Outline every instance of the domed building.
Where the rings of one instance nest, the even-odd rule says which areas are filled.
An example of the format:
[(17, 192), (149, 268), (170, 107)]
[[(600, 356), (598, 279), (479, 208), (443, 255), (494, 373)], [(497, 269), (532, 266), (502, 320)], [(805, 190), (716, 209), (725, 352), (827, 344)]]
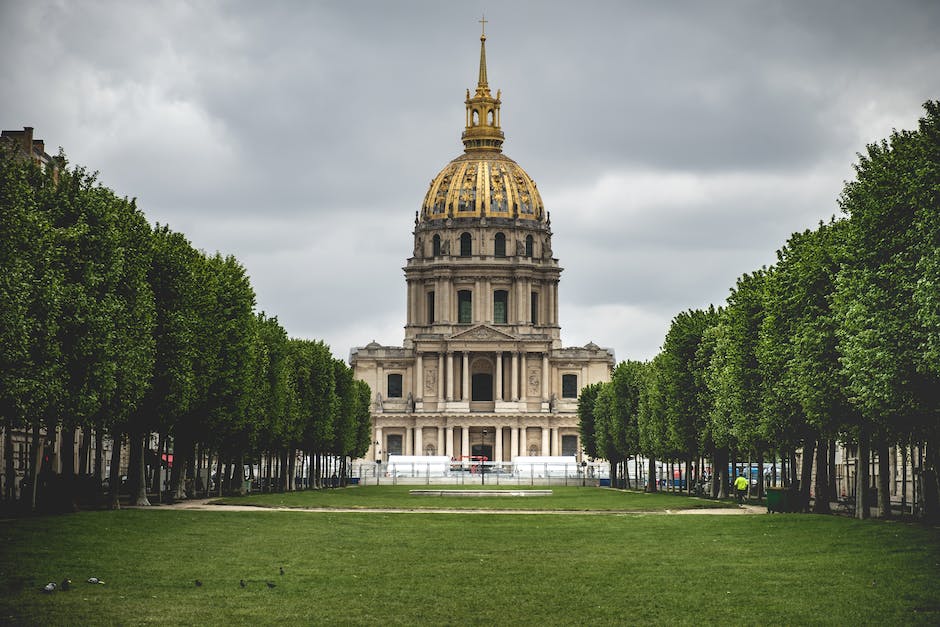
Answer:
[(373, 447), (366, 459), (387, 461), (389, 455), (444, 455), (456, 459), (478, 456), (504, 463), (520, 456), (582, 456), (577, 413), (577, 397), (582, 386), (608, 380), (614, 364), (613, 352), (592, 343), (580, 348), (562, 348), (558, 315), (558, 287), (562, 269), (553, 255), (551, 223), (535, 183), (522, 167), (501, 152), (504, 139), (500, 117), (501, 93), (493, 96), (488, 85), (484, 33), (481, 37), (479, 76), (475, 93), (467, 91), (463, 154), (449, 162), (432, 180), (415, 221), (413, 254), (404, 269), (407, 287), (407, 314), (403, 346), (382, 346), (374, 342), (351, 351), (350, 363), (357, 378), (366, 381), (372, 388)]

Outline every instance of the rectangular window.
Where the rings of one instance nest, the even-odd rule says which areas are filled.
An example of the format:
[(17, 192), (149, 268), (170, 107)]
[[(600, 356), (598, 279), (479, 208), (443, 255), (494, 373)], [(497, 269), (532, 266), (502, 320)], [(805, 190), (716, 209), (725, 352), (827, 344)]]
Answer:
[(562, 374), (562, 398), (577, 398), (578, 394), (578, 376), (575, 374)]
[(562, 435), (561, 440), (562, 450), (561, 454), (564, 456), (577, 456), (578, 452), (578, 436), (574, 435)]
[(530, 316), (532, 325), (539, 325), (538, 316), (538, 305), (539, 297), (538, 292), (532, 291), (530, 298)]
[(401, 398), (403, 391), (402, 374), (388, 374), (387, 381), (387, 398)]
[(469, 324), (472, 320), (472, 293), (468, 290), (460, 290), (458, 293), (458, 323), (463, 324)]
[(493, 319), (495, 324), (506, 324), (508, 321), (508, 291), (504, 290), (496, 290), (494, 293), (494, 306)]
[(429, 291), (426, 296), (426, 305), (427, 323), (432, 325), (435, 321), (435, 291)]

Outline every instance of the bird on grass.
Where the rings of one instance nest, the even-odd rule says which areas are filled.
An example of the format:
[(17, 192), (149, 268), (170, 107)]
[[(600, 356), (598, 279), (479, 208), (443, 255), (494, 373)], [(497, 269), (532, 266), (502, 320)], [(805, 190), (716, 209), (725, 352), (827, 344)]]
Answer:
[(59, 585), (59, 588), (64, 591), (66, 591), (70, 590), (71, 580), (65, 577)]
[(58, 585), (54, 582), (49, 582), (40, 590), (44, 593), (52, 593), (56, 590), (57, 586)]
[(246, 583), (244, 579), (241, 579), (239, 583), (240, 587), (245, 588), (247, 584)]
[(96, 577), (91, 577), (87, 579), (87, 583), (92, 584), (98, 584), (103, 585), (106, 583), (105, 582)]
[(194, 581), (196, 587), (201, 587), (203, 584), (201, 580), (197, 579)]
[(283, 566), (279, 567), (279, 573), (282, 577), (285, 573), (284, 568), (282, 567)]
[(272, 588), (276, 587), (276, 584), (272, 582), (266, 582), (266, 584), (268, 587), (274, 589)]

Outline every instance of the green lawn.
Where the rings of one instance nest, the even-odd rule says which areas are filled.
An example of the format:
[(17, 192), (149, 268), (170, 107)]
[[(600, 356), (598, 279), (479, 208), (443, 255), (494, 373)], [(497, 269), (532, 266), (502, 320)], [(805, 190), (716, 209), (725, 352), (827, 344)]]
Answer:
[[(808, 515), (713, 516), (709, 515), (499, 515), (404, 513), (199, 512), (155, 508), (0, 521), (0, 624), (277, 624), (552, 624), (937, 624), (940, 620), (940, 535), (936, 528)], [(38, 587), (68, 575), (75, 581), (75, 590), (45, 595)], [(84, 584), (88, 576), (102, 577), (107, 585)]]
[[(655, 494), (607, 489), (571, 487), (510, 486), (398, 485), (394, 486), (369, 486), (341, 489), (269, 494), (257, 494), (245, 497), (219, 499), (221, 503), (272, 507), (355, 508), (455, 509), (543, 510), (596, 511), (644, 511), (670, 509), (688, 509), (736, 506), (732, 501), (718, 501), (667, 494)], [(524, 497), (447, 497), (410, 495), (409, 491), (425, 489), (486, 490), (515, 491), (529, 489), (552, 489), (552, 496)]]

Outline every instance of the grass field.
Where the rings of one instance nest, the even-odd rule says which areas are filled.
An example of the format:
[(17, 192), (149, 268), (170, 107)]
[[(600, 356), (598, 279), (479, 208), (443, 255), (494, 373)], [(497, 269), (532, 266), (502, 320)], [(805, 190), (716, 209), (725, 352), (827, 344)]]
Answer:
[[(937, 528), (809, 515), (744, 516), (620, 514), (604, 515), (279, 512), (203, 512), (156, 508), (1, 521), (0, 533), (0, 623), (50, 625), (103, 624), (413, 624), (933, 624), (940, 622), (940, 537)], [(43, 584), (70, 576), (76, 589), (47, 595), (38, 591)], [(84, 584), (88, 576), (101, 577), (107, 585)]]
[[(275, 507), (441, 509), (486, 509), (509, 510), (513, 509), (536, 510), (597, 511), (626, 512), (671, 509), (723, 508), (736, 506), (730, 501), (718, 501), (667, 494), (655, 494), (607, 489), (572, 487), (486, 486), (399, 485), (395, 486), (372, 486), (343, 489), (267, 494), (257, 494), (245, 497), (221, 499), (221, 503)], [(487, 490), (514, 491), (530, 489), (552, 489), (551, 497), (447, 497), (410, 495), (410, 491), (423, 489)]]

